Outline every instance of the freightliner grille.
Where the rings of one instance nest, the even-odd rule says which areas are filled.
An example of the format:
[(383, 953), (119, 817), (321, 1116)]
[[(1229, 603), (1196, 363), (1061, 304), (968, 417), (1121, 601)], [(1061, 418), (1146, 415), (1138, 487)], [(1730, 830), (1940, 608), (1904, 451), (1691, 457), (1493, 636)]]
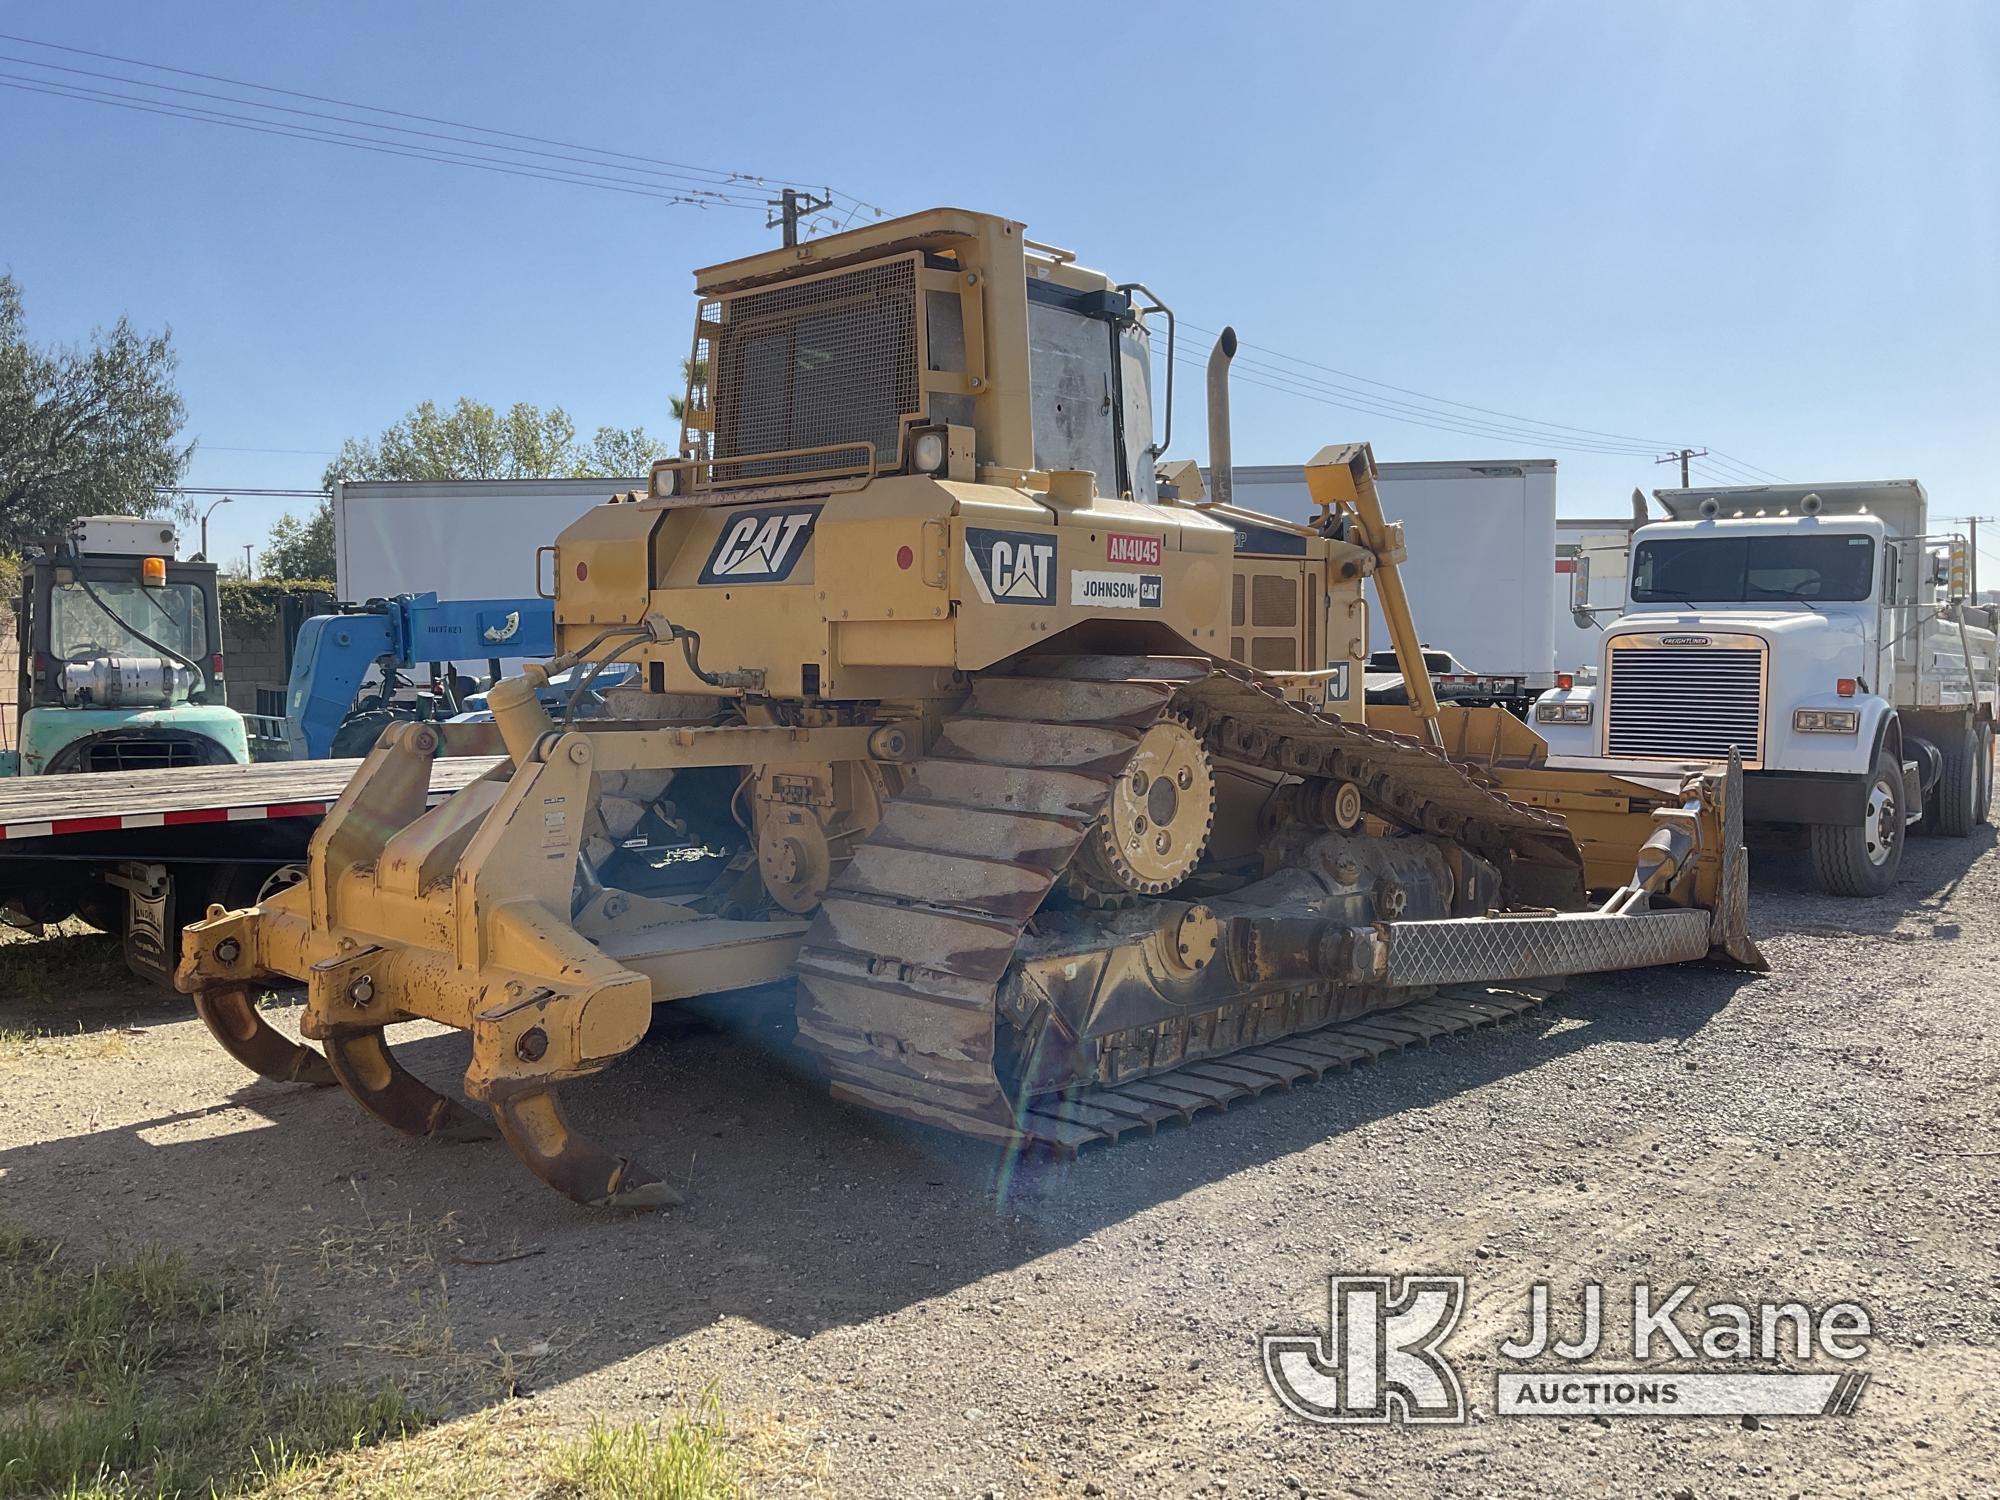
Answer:
[(1688, 760), (1726, 759), (1732, 746), (1738, 750), (1747, 766), (1760, 764), (1763, 711), (1763, 652), (1756, 647), (1613, 647), (1610, 653), (1606, 747), (1612, 757)]

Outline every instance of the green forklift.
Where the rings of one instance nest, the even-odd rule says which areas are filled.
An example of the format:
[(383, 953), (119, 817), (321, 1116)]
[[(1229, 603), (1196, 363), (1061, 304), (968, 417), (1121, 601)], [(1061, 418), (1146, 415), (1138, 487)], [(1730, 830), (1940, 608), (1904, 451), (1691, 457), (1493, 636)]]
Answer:
[(0, 751), (0, 775), (38, 776), (83, 773), (132, 773), (173, 768), (247, 763), (250, 759), (244, 718), (225, 704), (216, 565), (207, 561), (179, 561), (175, 526), (157, 518), (94, 515), (76, 521), (65, 541), (25, 558), (18, 609), (21, 652), (16, 749)]

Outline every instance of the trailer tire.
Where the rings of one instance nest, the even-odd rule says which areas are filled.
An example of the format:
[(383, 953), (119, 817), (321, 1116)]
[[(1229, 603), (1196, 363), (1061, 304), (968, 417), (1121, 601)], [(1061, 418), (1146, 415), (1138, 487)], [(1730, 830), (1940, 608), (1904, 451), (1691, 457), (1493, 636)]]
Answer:
[(1975, 728), (1975, 783), (1976, 789), (1973, 821), (1975, 826), (1985, 825), (1990, 819), (1994, 772), (1993, 759), (1993, 724), (1989, 721), (1981, 721)]
[(1968, 722), (1955, 734), (1943, 737), (1940, 747), (1943, 765), (1934, 800), (1935, 834), (1948, 837), (1965, 837), (1970, 833), (1976, 818), (1980, 779), (1978, 750), (1979, 740), (1973, 724)]
[(1815, 824), (1808, 827), (1811, 864), (1816, 882), (1825, 893), (1845, 897), (1880, 896), (1892, 886), (1899, 870), (1906, 836), (1902, 804), (1902, 767), (1886, 748), (1877, 751), (1863, 821), (1851, 825)]

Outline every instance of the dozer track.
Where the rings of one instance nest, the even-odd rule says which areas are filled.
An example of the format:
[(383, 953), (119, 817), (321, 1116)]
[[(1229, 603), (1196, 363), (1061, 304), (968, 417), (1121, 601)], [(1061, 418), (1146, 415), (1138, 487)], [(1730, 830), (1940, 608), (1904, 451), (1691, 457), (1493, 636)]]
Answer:
[(1451, 838), (1497, 867), (1509, 905), (1577, 907), (1584, 899), (1581, 856), (1562, 821), (1509, 800), (1416, 740), (1327, 718), (1287, 701), (1256, 675), (1201, 659), (1054, 655), (1019, 659), (999, 673), (982, 676), (828, 892), (798, 958), (800, 1043), (821, 1058), (837, 1097), (903, 1117), (1007, 1143), (1038, 1142), (1064, 1152), (1400, 1047), (1516, 1014), (1539, 1000), (1534, 991), (1468, 985), (1427, 999), (1422, 991), (1311, 985), (1256, 995), (1191, 1042), (1185, 1020), (1174, 1036), (1144, 1038), (1145, 1056), (1135, 1069), (1128, 1038), (1117, 1082), (1089, 1079), (1030, 1097), (1011, 1091), (1001, 1075), (1002, 983), (1044, 900), (1062, 879), (1148, 729), (1171, 710), (1201, 734), (1213, 763), (1356, 785), (1366, 811), (1399, 828)]

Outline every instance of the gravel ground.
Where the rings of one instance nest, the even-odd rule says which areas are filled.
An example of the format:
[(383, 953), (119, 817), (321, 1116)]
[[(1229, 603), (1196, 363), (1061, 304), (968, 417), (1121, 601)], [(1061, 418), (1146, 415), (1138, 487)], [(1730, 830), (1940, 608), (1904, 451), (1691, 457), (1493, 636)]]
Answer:
[[(639, 1054), (570, 1097), (578, 1123), (683, 1181), (687, 1207), (618, 1221), (574, 1209), (527, 1178), (498, 1145), (418, 1146), (377, 1127), (341, 1095), (249, 1081), (207, 1041), (180, 1001), (133, 990), (0, 1000), (0, 1026), (75, 1029), (0, 1053), (0, 1218), (41, 1233), (150, 1239), (278, 1272), (286, 1296), (344, 1345), (408, 1355), (419, 1327), (437, 1349), (519, 1352), (523, 1394), (553, 1422), (656, 1415), (715, 1381), (728, 1405), (793, 1433), (811, 1484), (841, 1496), (1968, 1495), (2000, 1494), (2000, 1214), (2000, 903), (2000, 854), (1987, 828), (1965, 841), (1915, 841), (1891, 897), (1850, 903), (1806, 896), (1795, 857), (1758, 857), (1752, 921), (1773, 967), (1767, 978), (1691, 968), (1577, 982), (1537, 1017), (1398, 1057), (1066, 1164), (1010, 1164), (977, 1147), (836, 1107), (791, 1070), (769, 998), (667, 1019)], [(1545, 1280), (1566, 1309), (1587, 1279), (1619, 1305), (1633, 1282), (1696, 1284), (1695, 1298), (1861, 1300), (1878, 1320), (1858, 1414), (1831, 1419), (1505, 1418), (1492, 1415), (1497, 1341), (1518, 1327), (1529, 1284)], [(1474, 1409), (1460, 1427), (1314, 1427), (1284, 1412), (1263, 1382), (1258, 1335), (1323, 1327), (1329, 1271), (1467, 1274), (1467, 1310), (1449, 1343)], [(411, 1065), (437, 1082), (463, 1067), (457, 1039), (436, 1033), (409, 1043)]]

